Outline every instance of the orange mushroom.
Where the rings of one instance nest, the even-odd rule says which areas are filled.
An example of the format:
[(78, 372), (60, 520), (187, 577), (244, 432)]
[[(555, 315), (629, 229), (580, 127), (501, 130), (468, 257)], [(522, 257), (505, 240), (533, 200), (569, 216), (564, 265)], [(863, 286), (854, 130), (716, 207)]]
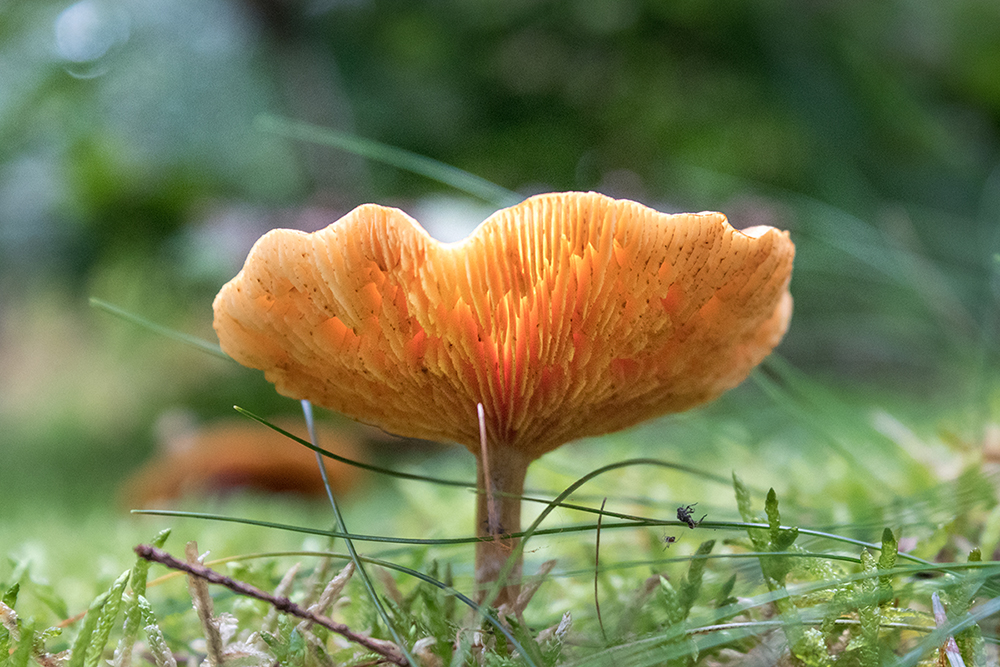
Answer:
[[(310, 234), (275, 229), (257, 241), (240, 273), (221, 290), (214, 303), (215, 325), (223, 350), (242, 364), (262, 370), (280, 393), (321, 405), (399, 435), (464, 444), (476, 457), (480, 492), (477, 513), (478, 536), (520, 531), (520, 496), (529, 462), (572, 439), (615, 431), (662, 414), (681, 411), (713, 399), (738, 384), (781, 340), (791, 316), (790, 276), (795, 248), (786, 233), (764, 226), (737, 232), (720, 213), (666, 215), (634, 202), (591, 193), (556, 193), (536, 196), (492, 215), (465, 240), (452, 244), (437, 243), (411, 218), (397, 209), (365, 204), (324, 229)], [(480, 541), (476, 553), (476, 581), (481, 584), (495, 580), (515, 541), (505, 538)], [(481, 403), (486, 445), (484, 459), (476, 407)], [(491, 522), (486, 488), (500, 505)], [(502, 592), (498, 604), (516, 594), (516, 583)]]
[[(161, 435), (157, 453), (122, 483), (121, 494), (123, 503), (133, 508), (167, 504), (189, 495), (219, 495), (241, 490), (256, 492), (293, 493), (305, 496), (324, 496), (325, 490), (313, 452), (296, 444), (281, 434), (244, 419), (225, 419), (200, 427), (174, 418)], [(332, 488), (339, 493), (349, 490), (359, 480), (361, 470), (328, 458), (324, 462)], [(357, 448), (352, 437), (340, 430), (320, 425), (320, 432), (325, 447), (345, 457), (357, 458)], [(276, 419), (276, 423), (286, 430), (301, 437), (307, 436), (300, 420)]]

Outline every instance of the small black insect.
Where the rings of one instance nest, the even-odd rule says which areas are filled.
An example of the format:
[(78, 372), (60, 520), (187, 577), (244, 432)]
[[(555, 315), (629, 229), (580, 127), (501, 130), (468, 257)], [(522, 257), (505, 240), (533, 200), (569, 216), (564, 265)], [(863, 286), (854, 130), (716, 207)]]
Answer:
[(694, 507), (698, 504), (695, 503), (677, 508), (677, 519), (680, 521), (685, 523), (689, 528), (693, 529), (702, 523), (707, 516), (707, 514), (703, 515), (700, 520), (694, 521), (693, 515)]
[(662, 538), (662, 542), (665, 544), (664, 549), (665, 551), (673, 543), (678, 539), (672, 535), (664, 535)]

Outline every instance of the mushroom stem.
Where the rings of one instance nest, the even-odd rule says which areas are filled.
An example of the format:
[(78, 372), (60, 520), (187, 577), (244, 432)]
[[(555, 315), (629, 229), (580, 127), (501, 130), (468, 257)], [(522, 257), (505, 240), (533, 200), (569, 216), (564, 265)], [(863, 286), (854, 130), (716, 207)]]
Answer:
[[(518, 538), (503, 537), (508, 534), (520, 531), (521, 496), (530, 459), (515, 449), (494, 445), (487, 448), (488, 461), (481, 455), (477, 456), (477, 481), (478, 493), (476, 519), (476, 533), (478, 537), (491, 537), (495, 539), (477, 542), (475, 556), (475, 576), (477, 587), (477, 599), (481, 602), (499, 576), (506, 562), (519, 542)], [(492, 606), (515, 602), (520, 591), (521, 561), (520, 556), (506, 577), (509, 584), (503, 586)], [(492, 526), (490, 512), (491, 499), (499, 526)]]

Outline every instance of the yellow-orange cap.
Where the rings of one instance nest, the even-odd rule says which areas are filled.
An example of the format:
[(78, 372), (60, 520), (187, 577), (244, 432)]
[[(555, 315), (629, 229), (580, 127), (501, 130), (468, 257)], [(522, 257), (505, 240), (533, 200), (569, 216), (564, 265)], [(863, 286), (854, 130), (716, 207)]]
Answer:
[(737, 232), (720, 213), (666, 215), (634, 202), (591, 193), (558, 193), (535, 196), (491, 216), (466, 239), (450, 245), (435, 241), (410, 217), (396, 209), (366, 204), (315, 234), (276, 229), (258, 240), (240, 273), (221, 290), (214, 303), (214, 324), (224, 351), (242, 364), (262, 370), (281, 394), (308, 400), (399, 435), (460, 443), (476, 453), (480, 449), (475, 404), (484, 403), (489, 441), (521, 451), (530, 460), (570, 440), (621, 429), (657, 415), (680, 411), (710, 400), (741, 382), (781, 340), (791, 316), (790, 278), (795, 249), (787, 233), (765, 226)]

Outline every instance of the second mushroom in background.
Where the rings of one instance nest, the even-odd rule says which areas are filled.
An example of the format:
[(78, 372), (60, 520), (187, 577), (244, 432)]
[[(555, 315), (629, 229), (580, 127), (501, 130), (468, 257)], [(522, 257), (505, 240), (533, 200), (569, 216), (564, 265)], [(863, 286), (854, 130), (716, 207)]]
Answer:
[[(462, 444), (476, 457), (479, 491), (476, 532), (485, 539), (476, 548), (476, 580), (482, 589), (496, 580), (517, 539), (500, 536), (520, 531), (520, 497), (529, 463), (568, 441), (622, 429), (658, 415), (681, 411), (711, 400), (740, 383), (781, 340), (791, 317), (790, 281), (794, 249), (787, 233), (766, 226), (736, 231), (720, 213), (666, 215), (634, 202), (592, 193), (555, 193), (535, 196), (491, 216), (466, 239), (450, 245), (437, 242), (401, 210), (373, 205), (361, 206), (325, 229), (309, 234), (291, 230), (270, 231), (255, 244), (242, 270), (216, 296), (214, 324), (224, 351), (244, 365), (261, 369), (280, 393), (335, 410), (398, 435)], [(496, 604), (516, 598), (519, 562)], [(477, 405), (481, 404), (486, 447), (482, 449)]]

